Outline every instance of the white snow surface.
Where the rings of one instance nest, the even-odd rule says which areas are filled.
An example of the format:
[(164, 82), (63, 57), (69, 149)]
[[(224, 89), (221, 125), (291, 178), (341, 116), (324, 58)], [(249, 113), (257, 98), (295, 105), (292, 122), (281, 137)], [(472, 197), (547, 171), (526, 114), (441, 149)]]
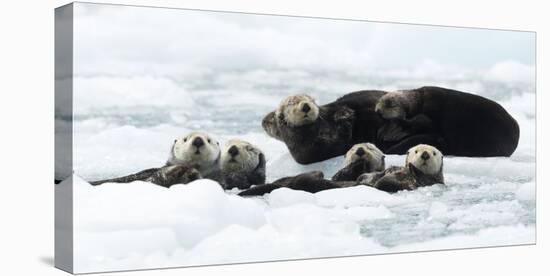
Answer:
[[(181, 11), (156, 9), (157, 14), (130, 8), (119, 10), (79, 5), (75, 25), (74, 132), (74, 222), (75, 269), (77, 273), (150, 268), (372, 254), (442, 249), (528, 244), (535, 243), (536, 206), (535, 90), (534, 65), (516, 58), (520, 48), (513, 43), (492, 43), (515, 36), (509, 34), (451, 28), (424, 32), (427, 27), (376, 24), (366, 29), (362, 22), (300, 20), (274, 16), (267, 20), (223, 14), (183, 16)], [(267, 181), (312, 170), (322, 170), (328, 178), (341, 168), (344, 159), (340, 157), (309, 165), (296, 164), (283, 143), (267, 136), (261, 127), (262, 118), (276, 107), (282, 98), (292, 93), (309, 93), (322, 105), (349, 92), (364, 89), (396, 90), (425, 86), (437, 85), (478, 94), (499, 102), (519, 123), (521, 130), (520, 145), (511, 157), (478, 158), (444, 157), (445, 184), (391, 194), (363, 186), (324, 191), (314, 194), (282, 188), (262, 197), (240, 198), (236, 190), (224, 191), (213, 181), (201, 180), (167, 189), (149, 183), (109, 184), (93, 187), (86, 181), (124, 175), (164, 164), (171, 144), (176, 137), (197, 130), (208, 132), (222, 143), (237, 136), (256, 145), (267, 155)], [(461, 50), (461, 41), (473, 41), (470, 45), (497, 45), (472, 58), (469, 51)], [(56, 132), (70, 138), (67, 117), (57, 116), (61, 123)], [(404, 165), (404, 156), (390, 155), (386, 157), (386, 166)], [(434, 43), (417, 43), (417, 34)], [(61, 175), (66, 164), (60, 163), (56, 169)], [(407, 52), (402, 52), (402, 45), (411, 45)], [(529, 34), (517, 33), (519, 39)], [(182, 21), (196, 24), (173, 24)]]

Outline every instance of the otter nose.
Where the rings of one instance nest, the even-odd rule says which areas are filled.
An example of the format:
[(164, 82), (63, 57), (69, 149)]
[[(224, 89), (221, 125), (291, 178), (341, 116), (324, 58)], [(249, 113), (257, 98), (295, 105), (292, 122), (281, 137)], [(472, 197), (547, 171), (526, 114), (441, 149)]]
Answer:
[(194, 139), (192, 143), (196, 148), (199, 148), (203, 146), (204, 144), (204, 142), (202, 138), (198, 137)]
[(239, 154), (239, 152), (238, 148), (234, 145), (233, 145), (229, 148), (228, 153), (233, 157), (234, 157)]
[(312, 108), (308, 105), (310, 104), (305, 103), (302, 107), (302, 111), (305, 113), (308, 113), (311, 109)]
[(428, 160), (430, 157), (429, 153), (425, 151), (424, 151), (421, 156), (422, 159), (424, 160)]
[(360, 157), (364, 155), (366, 153), (364, 149), (362, 148), (358, 148), (360, 149), (357, 149), (355, 153)]

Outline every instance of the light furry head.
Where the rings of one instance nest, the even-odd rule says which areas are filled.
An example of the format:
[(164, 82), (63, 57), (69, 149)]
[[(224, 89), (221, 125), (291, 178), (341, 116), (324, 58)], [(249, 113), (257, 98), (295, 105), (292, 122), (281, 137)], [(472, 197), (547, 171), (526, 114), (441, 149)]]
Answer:
[(380, 98), (377, 103), (375, 107), (375, 112), (381, 115), (385, 119), (406, 119), (409, 107), (409, 102), (403, 92), (399, 91), (397, 92), (389, 92)]
[(203, 132), (192, 132), (175, 140), (170, 152), (170, 156), (167, 165), (183, 165), (195, 167), (202, 172), (206, 169), (210, 169), (214, 164), (215, 166), (220, 156), (220, 151), (219, 142), (215, 140), (209, 135)]
[(424, 144), (420, 144), (411, 148), (407, 151), (406, 164), (407, 167), (412, 165), (419, 170), (428, 175), (434, 175), (438, 174), (442, 172), (443, 162), (443, 154), (436, 148), (432, 146)]
[(385, 156), (383, 152), (377, 148), (374, 144), (370, 143), (360, 143), (362, 144), (357, 144), (352, 147), (345, 155), (345, 167), (352, 163), (358, 160), (363, 159), (368, 161), (371, 165), (373, 170), (377, 171), (381, 171), (385, 169)]
[(245, 141), (237, 139), (232, 139), (227, 142), (221, 154), (220, 165), (222, 172), (240, 172), (247, 173), (253, 171), (260, 166), (265, 166), (265, 157), (262, 151), (257, 147)]
[(300, 126), (310, 124), (314, 122), (318, 119), (319, 115), (319, 108), (312, 97), (308, 95), (303, 94), (299, 95), (295, 95), (289, 96), (282, 100), (275, 114), (277, 118), (285, 122), (291, 126)]

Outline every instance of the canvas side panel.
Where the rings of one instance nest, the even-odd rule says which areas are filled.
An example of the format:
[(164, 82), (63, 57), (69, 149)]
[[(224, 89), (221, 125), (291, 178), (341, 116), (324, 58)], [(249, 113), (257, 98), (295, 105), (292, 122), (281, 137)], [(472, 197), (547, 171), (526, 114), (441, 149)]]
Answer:
[(73, 48), (73, 3), (55, 9), (55, 133), (55, 246), (55, 267), (73, 273), (73, 180), (71, 176), (73, 171)]

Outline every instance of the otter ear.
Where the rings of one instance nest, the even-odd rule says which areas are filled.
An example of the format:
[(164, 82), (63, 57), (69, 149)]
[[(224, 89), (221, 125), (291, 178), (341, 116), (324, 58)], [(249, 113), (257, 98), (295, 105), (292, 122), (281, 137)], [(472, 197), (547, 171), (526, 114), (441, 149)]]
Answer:
[(177, 141), (177, 140), (176, 138), (174, 141), (174, 145)]

